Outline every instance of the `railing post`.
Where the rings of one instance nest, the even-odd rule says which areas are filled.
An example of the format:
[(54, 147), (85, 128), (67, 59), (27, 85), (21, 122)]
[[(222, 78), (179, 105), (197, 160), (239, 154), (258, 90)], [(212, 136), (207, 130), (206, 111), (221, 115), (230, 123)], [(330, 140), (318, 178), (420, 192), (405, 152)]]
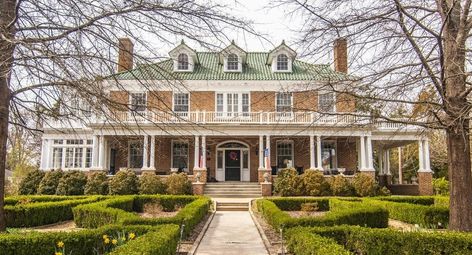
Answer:
[(266, 113), (267, 121), (266, 119), (268, 125), (269, 123), (270, 125), (270, 112), (268, 112)]
[(261, 111), (259, 111), (259, 118), (260, 124), (263, 124), (263, 118), (262, 115), (263, 117), (263, 112)]
[(207, 123), (206, 122), (206, 112), (204, 109), (203, 114), (203, 124)]

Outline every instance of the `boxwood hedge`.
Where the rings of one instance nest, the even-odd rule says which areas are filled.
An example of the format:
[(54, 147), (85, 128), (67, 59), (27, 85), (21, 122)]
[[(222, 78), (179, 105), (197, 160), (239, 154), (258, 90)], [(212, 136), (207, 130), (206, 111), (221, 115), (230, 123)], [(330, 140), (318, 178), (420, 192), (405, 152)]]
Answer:
[(286, 242), (288, 250), (294, 254), (299, 255), (312, 255), (316, 254), (331, 255), (348, 255), (353, 254), (347, 250), (341, 245), (331, 238), (323, 237), (317, 234), (312, 233), (302, 228), (295, 227), (287, 230), (286, 237)]
[[(308, 201), (317, 201), (310, 199), (281, 198), (276, 200), (276, 202), (266, 199), (260, 199), (256, 201), (257, 208), (267, 222), (276, 229), (283, 228), (288, 228), (296, 226), (329, 226), (345, 224), (372, 227), (384, 228), (388, 226), (388, 211), (382, 207), (369, 205), (360, 201), (350, 201), (333, 198), (329, 198), (329, 211), (323, 217), (306, 217), (294, 218), (279, 208), (276, 203), (283, 204), (284, 208), (294, 209), (296, 203), (301, 204)], [(292, 200), (290, 201), (282, 201), (284, 200)]]
[[(337, 226), (333, 227), (299, 227), (293, 228), (287, 231), (288, 240), (290, 240), (288, 246), (294, 251), (314, 244), (291, 241), (297, 237), (297, 233), (312, 234), (312, 239), (319, 235), (325, 238), (331, 238), (348, 250), (356, 254), (378, 254), (387, 255), (410, 254), (426, 254), (430, 255), (451, 254), (472, 254), (472, 234), (468, 234), (456, 232), (404, 232), (391, 229), (380, 229), (366, 228), (355, 226)], [(330, 247), (336, 248), (338, 246), (332, 245)]]

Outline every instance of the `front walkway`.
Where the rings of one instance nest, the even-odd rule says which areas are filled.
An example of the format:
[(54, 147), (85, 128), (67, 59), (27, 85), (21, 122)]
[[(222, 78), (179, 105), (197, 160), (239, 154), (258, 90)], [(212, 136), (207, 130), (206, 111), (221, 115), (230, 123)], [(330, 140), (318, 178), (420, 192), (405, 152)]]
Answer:
[(246, 254), (257, 255), (268, 255), (261, 237), (248, 211), (217, 211), (196, 252), (197, 255), (242, 255)]

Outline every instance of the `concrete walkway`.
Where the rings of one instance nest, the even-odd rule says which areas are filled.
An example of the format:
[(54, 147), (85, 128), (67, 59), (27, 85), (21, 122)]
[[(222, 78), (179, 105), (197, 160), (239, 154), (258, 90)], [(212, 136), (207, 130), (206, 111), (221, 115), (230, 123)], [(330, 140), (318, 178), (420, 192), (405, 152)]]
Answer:
[(256, 255), (267, 255), (267, 252), (257, 229), (248, 211), (217, 211), (196, 252), (197, 255), (243, 255), (247, 254)]

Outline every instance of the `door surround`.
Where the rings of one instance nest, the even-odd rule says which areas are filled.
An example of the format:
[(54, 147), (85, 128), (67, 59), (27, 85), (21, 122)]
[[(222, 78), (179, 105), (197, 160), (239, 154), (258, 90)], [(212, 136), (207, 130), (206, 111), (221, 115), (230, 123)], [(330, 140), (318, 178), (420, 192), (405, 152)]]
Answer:
[[(225, 181), (226, 173), (225, 164), (225, 160), (226, 150), (239, 150), (240, 152), (241, 163), (240, 172), (240, 181), (250, 181), (250, 147), (247, 143), (237, 140), (226, 140), (216, 145), (215, 164), (216, 173), (216, 177), (217, 181)], [(230, 144), (234, 143), (234, 147), (225, 148), (224, 145)], [(244, 161), (244, 153), (247, 153), (247, 163), (242, 161)], [(218, 157), (219, 152), (223, 153), (222, 154), (222, 159)], [(221, 161), (221, 167), (218, 167), (220, 159)], [(243, 167), (245, 165), (248, 167)]]

